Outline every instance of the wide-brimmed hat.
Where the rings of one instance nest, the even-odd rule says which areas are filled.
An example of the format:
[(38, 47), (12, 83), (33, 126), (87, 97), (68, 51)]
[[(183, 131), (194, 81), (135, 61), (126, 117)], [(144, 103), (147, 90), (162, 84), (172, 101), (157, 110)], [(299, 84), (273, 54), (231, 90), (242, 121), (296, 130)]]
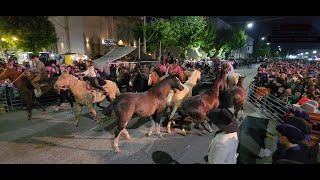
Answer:
[(290, 140), (301, 141), (305, 139), (305, 137), (301, 130), (296, 127), (292, 125), (286, 124), (281, 124), (276, 126), (276, 130), (282, 135), (288, 137), (286, 138)]
[(221, 109), (217, 108), (219, 109), (210, 110), (208, 113), (207, 117), (209, 118), (210, 122), (214, 123), (217, 127), (224, 131), (228, 133), (231, 133), (238, 132), (239, 128), (237, 120), (230, 111), (231, 110), (225, 109)]
[(93, 64), (94, 62), (92, 60), (88, 59), (84, 60)]
[(34, 54), (31, 56), (31, 60), (33, 60), (35, 58), (39, 58), (39, 56)]

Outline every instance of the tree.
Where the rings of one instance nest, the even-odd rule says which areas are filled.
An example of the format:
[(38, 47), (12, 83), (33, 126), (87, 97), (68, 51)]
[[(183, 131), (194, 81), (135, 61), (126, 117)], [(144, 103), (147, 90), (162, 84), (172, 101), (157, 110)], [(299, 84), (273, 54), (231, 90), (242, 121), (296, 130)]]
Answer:
[(233, 33), (232, 29), (217, 29), (216, 34), (217, 38), (215, 39), (214, 44), (216, 50), (214, 54), (214, 56), (216, 56), (221, 57), (222, 55), (225, 51), (229, 51), (228, 48), (229, 48), (228, 44), (231, 39), (232, 39)]
[(216, 51), (215, 45), (214, 42), (215, 41), (217, 36), (216, 37), (217, 28), (216, 30), (216, 25), (215, 21), (211, 20), (212, 21), (208, 21), (206, 26), (205, 31), (203, 34), (204, 45), (201, 47), (203, 51), (205, 51), (211, 58)]
[[(159, 48), (159, 43), (161, 40), (161, 46), (164, 51), (169, 49), (171, 47), (175, 46), (176, 43), (177, 45), (177, 40), (175, 39), (173, 30), (172, 29), (170, 21), (162, 19), (157, 19), (146, 24), (146, 31), (147, 41), (147, 51), (149, 51), (153, 52), (158, 50)], [(135, 38), (139, 38), (142, 39), (143, 37), (143, 28), (144, 28), (142, 23), (137, 23), (134, 28), (133, 30)]]
[(47, 16), (0, 16), (0, 34), (1, 40), (0, 47), (5, 58), (7, 57), (7, 49), (29, 52), (37, 53), (44, 48), (48, 48), (57, 43), (58, 39), (53, 24), (49, 21)]
[(255, 47), (253, 51), (253, 55), (256, 57), (261, 57), (259, 56), (263, 57), (268, 56), (266, 57), (271, 57), (271, 50), (270, 45), (269, 47), (265, 41), (258, 41), (256, 42), (254, 47)]
[(203, 37), (204, 37), (203, 33), (205, 33), (206, 23), (206, 19), (202, 16), (174, 16), (172, 20), (172, 26), (174, 33), (175, 38), (176, 38), (178, 43), (177, 46), (182, 48), (183, 52), (186, 52), (186, 49), (189, 48), (193, 49), (198, 48), (204, 46), (204, 41)]

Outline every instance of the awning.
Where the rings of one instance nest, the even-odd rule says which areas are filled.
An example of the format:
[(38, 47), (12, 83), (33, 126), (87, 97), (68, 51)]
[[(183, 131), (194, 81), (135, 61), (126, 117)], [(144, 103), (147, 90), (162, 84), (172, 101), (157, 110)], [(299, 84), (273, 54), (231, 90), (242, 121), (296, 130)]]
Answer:
[(140, 52), (140, 60), (142, 61), (139, 61), (139, 49), (135, 47), (121, 47), (117, 46), (104, 56), (95, 60), (94, 61), (94, 67), (97, 68), (103, 67), (104, 69), (106, 66), (106, 64), (110, 64), (112, 62), (125, 56), (128, 56), (130, 60), (128, 61), (131, 62), (158, 62), (158, 60), (151, 58), (153, 57), (149, 55), (142, 52)]
[(113, 61), (121, 58), (127, 55), (136, 49), (136, 47), (120, 47), (118, 46), (113, 49), (107, 54), (98, 59), (94, 60), (94, 64), (95, 68), (106, 67), (106, 64)]

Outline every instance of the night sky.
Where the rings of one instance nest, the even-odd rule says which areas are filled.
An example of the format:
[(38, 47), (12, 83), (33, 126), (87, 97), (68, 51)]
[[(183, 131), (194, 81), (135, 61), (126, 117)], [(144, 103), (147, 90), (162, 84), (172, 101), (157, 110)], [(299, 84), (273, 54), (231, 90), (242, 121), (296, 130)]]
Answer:
[[(320, 35), (320, 16), (211, 16), (214, 17), (218, 17), (232, 25), (239, 26), (244, 26), (248, 22), (253, 22), (254, 26), (250, 29), (246, 29), (246, 33), (257, 40), (260, 40), (262, 36), (267, 38), (267, 36), (274, 35), (271, 29), (275, 26), (286, 25), (299, 24), (310, 25), (313, 31)], [(295, 53), (299, 49), (313, 49), (320, 50), (320, 42), (314, 43), (295, 43), (289, 42), (291, 43), (271, 43), (271, 47), (277, 47), (279, 44), (283, 50), (287, 51), (290, 53)], [(161, 18), (170, 19), (170, 16), (157, 16), (157, 18)]]

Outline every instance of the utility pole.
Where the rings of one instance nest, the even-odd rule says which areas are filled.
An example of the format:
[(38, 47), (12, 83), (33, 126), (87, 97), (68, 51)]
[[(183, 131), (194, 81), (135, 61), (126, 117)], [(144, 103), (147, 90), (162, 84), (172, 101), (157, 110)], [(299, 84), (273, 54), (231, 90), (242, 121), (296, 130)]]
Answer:
[(143, 31), (143, 44), (144, 42), (143, 47), (143, 51), (146, 55), (146, 16), (143, 16), (144, 25), (143, 28), (144, 26)]
[(138, 43), (139, 45), (138, 52), (138, 58), (140, 61), (140, 47), (141, 45), (140, 44), (140, 37), (138, 41), (139, 41)]
[(68, 52), (71, 52), (70, 37), (69, 33), (68, 18), (69, 17), (65, 16), (65, 27), (67, 38), (67, 39)]
[(161, 42), (160, 40), (159, 53), (159, 63), (161, 63)]

